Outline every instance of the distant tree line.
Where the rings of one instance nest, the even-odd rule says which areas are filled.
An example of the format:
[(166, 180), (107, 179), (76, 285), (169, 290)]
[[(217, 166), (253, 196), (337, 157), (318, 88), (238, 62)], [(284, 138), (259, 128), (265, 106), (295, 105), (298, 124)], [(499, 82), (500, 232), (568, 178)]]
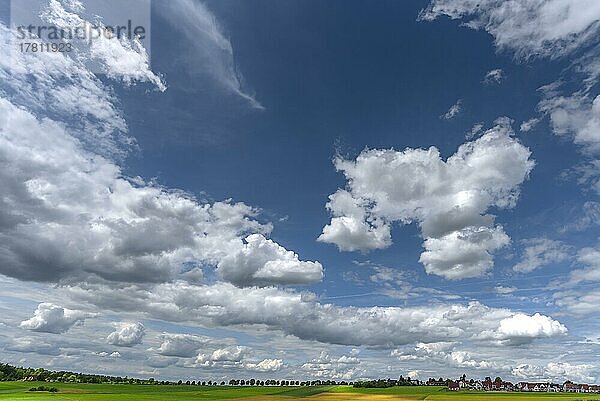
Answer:
[(227, 383), (231, 386), (310, 386), (333, 385), (348, 385), (348, 382), (343, 381), (323, 380), (302, 381), (298, 380), (259, 380), (251, 379), (247, 380), (241, 379), (232, 379)]
[(400, 375), (399, 379), (383, 379), (364, 381), (358, 381), (353, 384), (354, 387), (361, 388), (386, 388), (400, 386), (416, 386), (424, 384), (418, 380), (414, 380), (409, 377), (407, 379)]
[(86, 374), (67, 371), (53, 371), (40, 368), (30, 368), (18, 367), (7, 364), (0, 363), (0, 381), (30, 381), (53, 382), (100, 383), (120, 383), (143, 384), (152, 384), (153, 379), (148, 380), (124, 377), (102, 375)]
[[(223, 381), (202, 380), (194, 381), (189, 380), (185, 381), (180, 380), (176, 381), (160, 381), (153, 378), (144, 379), (115, 376), (87, 374), (65, 371), (53, 371), (40, 368), (35, 369), (31, 368), (18, 367), (7, 364), (0, 363), (0, 381), (26, 381), (49, 382), (80, 383), (85, 383), (130, 384), (163, 385), (226, 386), (224, 385), (236, 386), (309, 386), (332, 385), (345, 385), (352, 384), (345, 381), (321, 380), (299, 381), (301, 380), (261, 380), (252, 378), (248, 379), (232, 379), (227, 382)], [(49, 391), (47, 390), (40, 390), (36, 389), (30, 391)]]
[[(252, 378), (246, 379), (232, 379), (228, 381), (198, 380), (177, 381), (157, 380), (153, 378), (144, 379), (127, 377), (78, 373), (69, 371), (54, 371), (41, 368), (32, 368), (18, 367), (8, 364), (0, 363), (0, 381), (20, 381), (70, 383), (142, 384), (147, 385), (179, 385), (202, 386), (308, 386), (335, 385), (352, 385), (359, 388), (385, 388), (399, 386), (448, 386), (454, 380), (441, 378), (429, 378), (426, 382), (401, 376), (397, 379), (382, 379), (352, 382), (329, 380), (278, 380), (270, 379), (264, 380)], [(459, 379), (469, 384), (475, 384), (474, 379), (468, 380), (464, 375)], [(50, 391), (45, 386), (31, 389), (31, 391)], [(502, 383), (501, 377), (496, 377), (493, 382)], [(486, 377), (484, 382), (492, 382), (492, 378)]]

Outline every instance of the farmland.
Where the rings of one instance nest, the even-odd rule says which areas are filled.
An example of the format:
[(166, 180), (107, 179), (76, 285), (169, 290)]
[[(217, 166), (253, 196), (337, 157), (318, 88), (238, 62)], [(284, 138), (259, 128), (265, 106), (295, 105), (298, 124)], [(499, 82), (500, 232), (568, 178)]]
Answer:
[[(395, 387), (383, 389), (366, 389), (347, 386), (295, 387), (258, 387), (204, 386), (173, 385), (169, 386), (114, 384), (81, 384), (18, 382), (0, 382), (0, 401), (27, 401), (31, 400), (44, 401), (155, 401), (221, 400), (274, 401), (280, 400), (299, 401), (344, 401), (348, 400), (369, 401), (402, 400), (458, 401), (479, 401), (483, 400), (500, 401), (600, 401), (600, 394), (563, 394), (468, 392), (450, 392), (440, 387)], [(32, 392), (28, 389), (42, 385), (58, 388), (58, 393), (40, 392)]]

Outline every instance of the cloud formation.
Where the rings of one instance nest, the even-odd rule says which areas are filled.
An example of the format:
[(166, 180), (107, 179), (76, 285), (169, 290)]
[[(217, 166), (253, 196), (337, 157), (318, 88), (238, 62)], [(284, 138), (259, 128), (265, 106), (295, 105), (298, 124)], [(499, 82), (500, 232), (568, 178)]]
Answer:
[[(157, 282), (168, 281), (179, 275), (199, 276), (201, 264), (215, 265), (229, 253), (244, 249), (243, 237), (253, 233), (267, 234), (271, 228), (254, 220), (258, 211), (242, 203), (220, 202), (203, 205), (187, 194), (147, 183), (138, 177), (125, 177), (112, 157), (122, 158), (135, 141), (127, 135), (127, 128), (109, 88), (86, 68), (86, 62), (96, 62), (110, 78), (130, 84), (136, 81), (147, 82), (163, 90), (165, 85), (149, 68), (146, 54), (136, 43), (104, 38), (88, 43), (76, 43), (77, 57), (71, 58), (52, 52), (32, 53), (11, 51), (9, 30), (2, 26), (0, 32), (2, 42), (0, 70), (5, 95), (0, 101), (0, 184), (7, 191), (0, 203), (0, 237), (4, 245), (0, 250), (0, 273), (25, 280), (60, 282), (70, 281)], [(61, 27), (90, 24), (74, 12), (82, 5), (52, 0), (43, 14), (47, 21)], [(209, 37), (223, 45), (229, 43), (219, 34), (214, 18), (201, 4), (183, 1), (174, 8), (190, 7), (202, 14), (209, 27)], [(298, 271), (285, 271), (284, 264), (290, 265), (288, 253), (279, 248), (286, 259), (268, 261), (279, 268), (274, 279), (285, 282), (287, 273), (298, 276)], [(321, 266), (314, 262), (313, 270)]]
[(577, 254), (577, 261), (585, 267), (572, 270), (566, 283), (564, 283), (567, 287), (571, 287), (577, 284), (588, 282), (593, 282), (600, 281), (600, 248), (596, 247), (588, 247), (580, 250)]
[(284, 366), (282, 359), (272, 359), (268, 358), (264, 359), (257, 363), (247, 362), (244, 366), (246, 369), (251, 370), (258, 372), (276, 372), (280, 370)]
[(570, 255), (570, 247), (561, 242), (544, 238), (533, 238), (531, 239), (523, 240), (522, 242), (524, 246), (521, 259), (518, 263), (513, 266), (513, 270), (518, 272), (527, 273), (547, 265), (564, 261), (568, 259)]
[(24, 329), (33, 331), (58, 334), (64, 333), (74, 326), (83, 324), (84, 320), (91, 315), (84, 312), (65, 308), (49, 303), (40, 303), (31, 318), (21, 322), (19, 326)]
[(442, 342), (426, 343), (418, 342), (414, 348), (408, 350), (396, 349), (391, 352), (391, 356), (395, 357), (401, 361), (422, 361), (431, 362), (463, 368), (483, 369), (488, 370), (492, 369), (497, 370), (503, 368), (496, 363), (483, 360), (478, 360), (469, 352), (457, 349), (458, 343), (454, 342)]
[[(474, 302), (467, 304), (442, 304), (407, 307), (346, 307), (318, 302), (314, 294), (270, 287), (248, 287), (240, 288), (228, 283), (216, 283), (212, 285), (195, 285), (183, 282), (160, 284), (151, 289), (128, 287), (119, 290), (103, 286), (71, 287), (68, 295), (81, 302), (91, 303), (103, 309), (138, 312), (152, 318), (176, 322), (187, 322), (217, 327), (248, 325), (276, 330), (301, 339), (331, 344), (388, 347), (410, 344), (418, 341), (431, 342), (457, 339), (491, 341), (504, 345), (563, 335), (562, 324), (542, 314), (525, 322), (530, 329), (529, 333), (513, 333), (501, 328), (501, 320), (521, 315), (507, 309), (493, 308)], [(485, 339), (480, 337), (482, 331), (486, 333)], [(552, 325), (550, 329), (543, 328), (548, 324)]]
[[(161, 337), (162, 341), (160, 347), (154, 351), (158, 352), (156, 353), (166, 356), (180, 357), (187, 358), (192, 357), (197, 355), (199, 349), (215, 342), (212, 338), (204, 336), (200, 336), (188, 334), (178, 334), (164, 333)], [(150, 350), (155, 350), (151, 348)]]
[[(493, 36), (497, 49), (514, 53), (518, 61), (541, 57), (556, 58), (568, 56), (572, 58), (571, 66), (565, 70), (564, 76), (542, 87), (543, 98), (538, 107), (541, 112), (549, 117), (553, 131), (556, 135), (569, 137), (588, 160), (582, 163), (585, 174), (585, 183), (600, 193), (600, 176), (597, 172), (598, 161), (597, 157), (600, 153), (600, 100), (596, 85), (600, 76), (600, 64), (597, 59), (600, 54), (600, 23), (600, 4), (593, 0), (550, 0), (546, 1), (530, 0), (432, 0), (419, 16), (420, 20), (430, 21), (445, 16), (461, 21), (470, 28), (485, 30)], [(540, 119), (533, 118), (521, 124), (521, 132), (528, 132)], [(576, 89), (564, 89), (572, 87), (571, 82), (575, 83)]]
[(141, 344), (143, 338), (145, 334), (145, 329), (144, 325), (140, 322), (128, 322), (118, 324), (116, 330), (107, 336), (107, 342), (112, 345), (120, 346), (125, 347), (131, 347), (138, 344)]
[(317, 378), (331, 378), (335, 380), (352, 380), (366, 373), (364, 369), (360, 367), (361, 361), (356, 355), (342, 355), (338, 357), (333, 356), (326, 351), (322, 351), (318, 357), (306, 362), (300, 367), (312, 377)]
[(594, 382), (596, 378), (593, 373), (595, 370), (595, 366), (588, 364), (574, 364), (567, 362), (550, 362), (544, 366), (532, 364), (521, 364), (512, 369), (511, 373), (518, 378), (529, 380), (544, 380), (561, 381), (565, 379), (571, 380), (577, 382)]
[[(200, 277), (202, 266), (216, 266), (226, 255), (243, 255), (245, 250), (253, 256), (270, 246), (270, 256), (263, 255), (265, 266), (256, 266), (256, 279), (266, 283), (293, 283), (318, 281), (322, 276), (319, 262), (303, 262), (271, 240), (264, 239), (261, 249), (243, 241), (248, 234), (269, 234), (272, 225), (256, 222), (257, 210), (245, 204), (228, 202), (201, 203), (188, 194), (149, 183), (138, 177), (125, 177), (119, 165), (109, 156), (126, 154), (127, 145), (134, 142), (127, 135), (127, 128), (107, 87), (86, 69), (85, 64), (56, 53), (40, 53), (41, 60), (29, 53), (12, 52), (9, 46), (1, 46), (0, 75), (8, 81), (7, 96), (0, 99), (0, 186), (6, 189), (0, 204), (0, 273), (24, 280), (51, 282), (105, 281), (116, 282), (166, 282), (178, 277)], [(1, 28), (2, 40), (8, 42), (9, 30)], [(122, 76), (127, 72), (116, 68), (113, 73)], [(27, 77), (36, 76), (34, 87)], [(17, 90), (21, 82), (27, 89)], [(230, 259), (225, 264), (235, 269)], [(73, 123), (73, 116), (82, 124)]]
[(202, 353), (197, 356), (196, 363), (202, 366), (214, 366), (217, 364), (237, 364), (241, 362), (244, 357), (248, 354), (250, 348), (241, 346), (231, 346), (229, 347), (217, 349), (210, 353)]
[(483, 83), (487, 85), (500, 84), (505, 78), (505, 76), (502, 69), (495, 69), (488, 71), (485, 75), (483, 81)]
[(578, 290), (560, 292), (555, 294), (556, 301), (556, 305), (560, 307), (564, 310), (573, 315), (580, 317), (596, 314), (598, 309), (598, 305), (600, 302), (600, 290), (596, 289), (588, 289), (583, 293)]
[(297, 254), (284, 248), (273, 241), (266, 239), (263, 235), (253, 234), (245, 238), (245, 243), (243, 248), (222, 258), (218, 264), (217, 271), (222, 278), (239, 286), (260, 285), (272, 285), (305, 284), (317, 282), (323, 278), (323, 270), (320, 262), (300, 261)]
[(532, 316), (520, 313), (518, 313), (510, 317), (501, 320), (497, 329), (493, 332), (482, 332), (480, 338), (485, 339), (492, 339), (497, 341), (501, 344), (512, 345), (520, 345), (530, 343), (535, 339), (566, 335), (568, 330), (563, 324), (546, 316), (537, 313)]
[[(319, 302), (313, 293), (274, 287), (280, 285), (319, 282), (324, 272), (319, 262), (306, 261), (269, 238), (272, 226), (259, 220), (257, 208), (231, 201), (207, 203), (182, 192), (124, 175), (117, 160), (134, 144), (109, 86), (93, 76), (83, 64), (55, 55), (25, 55), (15, 60), (0, 57), (0, 76), (8, 82), (0, 100), (0, 184), (4, 190), (0, 206), (0, 273), (23, 280), (58, 283), (57, 292), (101, 309), (138, 314), (160, 320), (208, 327), (253, 328), (278, 332), (303, 340), (332, 344), (390, 348), (422, 341), (483, 341), (506, 346), (564, 335), (564, 325), (546, 315), (521, 315), (508, 309), (488, 307), (477, 302), (396, 307), (348, 307)], [(336, 161), (350, 180), (349, 189), (332, 195), (328, 206), (335, 216), (323, 232), (322, 240), (338, 240), (338, 247), (362, 251), (391, 245), (390, 227), (394, 222), (419, 224), (425, 243), (423, 262), (430, 272), (454, 278), (480, 274), (490, 268), (492, 252), (509, 239), (487, 210), (493, 207), (513, 207), (519, 188), (532, 166), (528, 150), (514, 139), (505, 125), (500, 125), (462, 147), (444, 162), (437, 150), (363, 151), (364, 161)], [(281, 359), (256, 357), (248, 347), (218, 343), (204, 337), (182, 334), (163, 334), (154, 355), (142, 361), (157, 369), (178, 363), (177, 358), (191, 358), (204, 368), (235, 367), (257, 372), (272, 372), (286, 367)], [(21, 322), (22, 329), (62, 333), (86, 319), (86, 313), (42, 303), (32, 318)], [(311, 362), (324, 377), (352, 378), (364, 373), (356, 355), (323, 356)], [(143, 327), (135, 323), (121, 326), (107, 338), (111, 344), (127, 346), (142, 341)], [(98, 57), (114, 80), (130, 83), (138, 79), (160, 89), (159, 82), (113, 65), (111, 57)], [(526, 322), (528, 332), (511, 331), (502, 325), (517, 315)], [(124, 358), (141, 346), (115, 353), (95, 350), (93, 355), (107, 359)], [(390, 271), (378, 269), (373, 280), (391, 282), (397, 279)], [(394, 162), (420, 177), (405, 183)], [(222, 39), (208, 22), (210, 40), (220, 43)], [(394, 192), (395, 184), (406, 184), (407, 193)], [(49, 106), (57, 99), (67, 100), (63, 106)], [(472, 360), (458, 353), (465, 366)], [(462, 254), (446, 254), (460, 247)], [(376, 178), (373, 189), (369, 187), (371, 176)], [(225, 55), (231, 54), (224, 42)]]
[(16, 338), (5, 348), (9, 351), (14, 351), (28, 353), (33, 353), (42, 355), (47, 356), (55, 356), (59, 355), (61, 351), (60, 347), (54, 344), (49, 343), (38, 338), (26, 337), (19, 337), (21, 338)]
[[(137, 38), (130, 41), (120, 39), (116, 36), (98, 35), (93, 40), (80, 39), (75, 35), (69, 40), (76, 58), (92, 62), (97, 61), (103, 72), (111, 78), (122, 80), (126, 85), (135, 82), (149, 82), (162, 91), (166, 90), (166, 86), (162, 80), (151, 71), (148, 54)], [(42, 11), (41, 16), (44, 20), (53, 26), (67, 31), (74, 26), (89, 31), (96, 29), (106, 29), (99, 21), (92, 23), (81, 18), (78, 14), (84, 10), (84, 5), (78, 0), (65, 1), (55, 0), (49, 0), (46, 8)]]
[(532, 118), (528, 119), (530, 120), (523, 121), (520, 125), (520, 132), (528, 132), (532, 130), (539, 122), (539, 118)]
[(0, 98), (0, 164), (4, 173), (0, 173), (0, 184), (7, 190), (3, 199), (0, 237), (4, 245), (0, 250), (0, 272), (20, 279), (51, 282), (93, 280), (124, 282), (161, 282), (171, 280), (189, 266), (201, 262), (216, 264), (222, 257), (244, 247), (241, 236), (248, 232), (267, 233), (271, 228), (252, 220), (257, 211), (242, 203), (217, 202), (213, 204), (200, 204), (190, 196), (122, 176), (119, 167), (111, 161), (83, 150), (75, 139), (62, 129), (60, 124), (47, 120), (39, 120), (27, 111)]
[(597, 22), (600, 18), (600, 4), (593, 0), (551, 0), (547, 1), (527, 0), (433, 0), (419, 15), (419, 19), (429, 21), (444, 16), (462, 20), (466, 26), (475, 29), (484, 29), (492, 35), (498, 48), (513, 51), (518, 58), (527, 58), (542, 56), (558, 57), (597, 40), (599, 26)]
[(195, 361), (196, 365), (205, 368), (238, 368), (258, 372), (275, 372), (279, 370), (283, 367), (283, 361), (280, 359), (271, 359), (269, 358), (257, 361), (251, 358), (251, 349), (244, 346), (227, 346), (229, 347), (219, 348), (211, 352), (198, 354)]
[(600, 282), (600, 249), (597, 247), (587, 247), (580, 250), (577, 255), (577, 262), (584, 267), (572, 270), (566, 280), (556, 281), (553, 285), (560, 290), (554, 294), (555, 304), (572, 315), (581, 316), (592, 315), (596, 313), (600, 302), (600, 289), (598, 289), (596, 283)]
[(185, 39), (189, 47), (185, 49), (185, 56), (186, 60), (184, 64), (188, 66), (188, 72), (196, 81), (204, 75), (217, 82), (228, 91), (246, 100), (251, 107), (258, 109), (264, 108), (256, 99), (243, 88), (243, 78), (235, 64), (233, 48), (230, 41), (224, 33), (222, 28), (214, 15), (202, 2), (190, 0), (174, 0), (166, 2), (157, 3), (161, 16), (171, 23)]
[(540, 110), (544, 112), (549, 116), (552, 128), (555, 134), (561, 136), (567, 135), (571, 137), (573, 142), (585, 153), (589, 155), (594, 155), (600, 153), (600, 96), (594, 97), (584, 93), (579, 92), (568, 96), (559, 95), (555, 90), (547, 90), (545, 94), (545, 98), (540, 104)]
[(494, 216), (486, 213), (490, 207), (509, 208), (514, 206), (519, 194), (519, 187), (527, 178), (534, 165), (529, 150), (514, 138), (508, 121), (501, 119), (495, 127), (487, 131), (479, 139), (461, 145), (455, 154), (443, 161), (437, 148), (396, 150), (365, 150), (355, 160), (335, 159), (336, 170), (343, 172), (348, 182), (347, 189), (340, 189), (330, 197), (327, 207), (333, 214), (330, 225), (325, 226), (319, 240), (337, 245), (340, 250), (368, 250), (384, 248), (391, 244), (390, 225), (396, 222), (403, 224), (417, 222), (421, 229), (425, 249), (420, 258), (427, 272), (451, 279), (482, 276), (492, 267), (492, 252), (508, 244), (509, 239), (500, 225), (494, 225)]
[(513, 287), (500, 286), (496, 286), (494, 289), (497, 294), (506, 295), (506, 294), (510, 294), (516, 291), (517, 289)]
[(449, 120), (455, 118), (462, 110), (462, 100), (458, 99), (456, 103), (451, 106), (446, 113), (444, 113), (441, 117), (447, 120)]

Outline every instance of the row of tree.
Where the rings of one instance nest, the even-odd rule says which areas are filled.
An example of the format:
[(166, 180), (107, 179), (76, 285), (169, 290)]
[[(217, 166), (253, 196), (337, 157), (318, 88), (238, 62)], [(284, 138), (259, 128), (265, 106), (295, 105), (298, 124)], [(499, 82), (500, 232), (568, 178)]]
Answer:
[(423, 385), (422, 381), (412, 379), (409, 377), (405, 379), (402, 375), (397, 379), (382, 379), (366, 381), (358, 381), (353, 384), (354, 387), (361, 388), (386, 388), (398, 386), (416, 386)]
[[(88, 383), (135, 384), (162, 385), (188, 385), (211, 386), (223, 385), (238, 386), (309, 386), (332, 385), (346, 385), (350, 384), (355, 387), (370, 388), (384, 388), (398, 386), (443, 385), (447, 385), (451, 380), (440, 377), (439, 379), (431, 378), (426, 382), (401, 376), (397, 379), (382, 379), (349, 383), (345, 381), (321, 380), (302, 381), (298, 380), (258, 380), (253, 378), (249, 379), (232, 379), (227, 382), (223, 381), (189, 381), (160, 381), (153, 378), (144, 379), (115, 376), (78, 373), (67, 371), (53, 371), (40, 368), (25, 368), (0, 363), (0, 381), (25, 381)], [(495, 377), (494, 382), (502, 382), (501, 377)], [(467, 381), (466, 375), (462, 375), (461, 380)], [(491, 378), (486, 376), (485, 381), (492, 382)]]
[(310, 386), (333, 385), (347, 385), (348, 383), (344, 381), (322, 380), (305, 381), (295, 380), (254, 380), (256, 379), (245, 380), (241, 379), (241, 380), (232, 379), (227, 383), (232, 386)]
[(67, 371), (53, 371), (40, 368), (35, 369), (33, 368), (18, 367), (7, 364), (0, 363), (0, 381), (19, 381), (26, 380), (31, 381), (54, 382), (67, 382), (90, 383), (121, 383), (144, 384), (151, 384), (150, 380), (102, 375), (86, 374)]
[(29, 381), (52, 382), (83, 383), (137, 384), (158, 385), (184, 385), (215, 386), (219, 385), (244, 386), (308, 386), (331, 385), (347, 385), (348, 383), (344, 381), (338, 382), (330, 380), (314, 380), (310, 381), (288, 380), (258, 380), (253, 378), (249, 379), (232, 379), (228, 382), (222, 381), (185, 381), (180, 380), (176, 381), (160, 381), (153, 378), (144, 379), (115, 376), (87, 374), (78, 373), (67, 371), (53, 371), (40, 368), (35, 369), (31, 368), (18, 367), (7, 364), (0, 363), (0, 381)]

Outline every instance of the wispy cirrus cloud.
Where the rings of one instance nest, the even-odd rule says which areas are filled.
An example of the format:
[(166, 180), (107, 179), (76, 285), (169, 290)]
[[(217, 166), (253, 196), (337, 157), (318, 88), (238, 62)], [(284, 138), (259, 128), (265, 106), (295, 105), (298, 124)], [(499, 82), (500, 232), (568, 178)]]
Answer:
[(244, 80), (235, 63), (233, 46), (225, 34), (222, 27), (213, 13), (201, 1), (187, 0), (174, 0), (167, 2), (161, 2), (157, 4), (163, 17), (185, 38), (188, 46), (185, 51), (186, 64), (189, 74), (196, 79), (204, 75), (217, 82), (228, 91), (246, 100), (250, 106), (256, 109), (265, 109), (260, 102), (243, 87)]

